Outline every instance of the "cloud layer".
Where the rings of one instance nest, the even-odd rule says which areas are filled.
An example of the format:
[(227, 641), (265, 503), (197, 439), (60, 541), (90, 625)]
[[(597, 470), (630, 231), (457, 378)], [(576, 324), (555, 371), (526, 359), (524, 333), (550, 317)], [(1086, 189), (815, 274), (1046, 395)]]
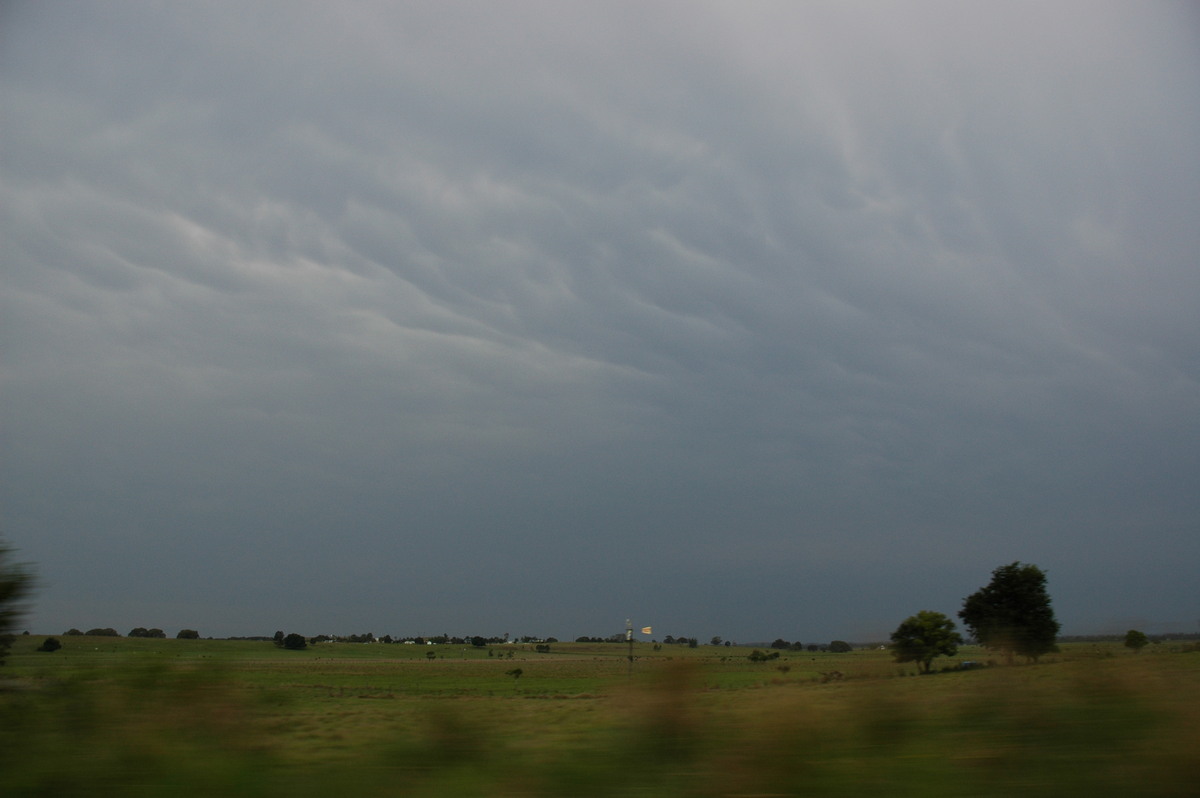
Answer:
[(1022, 559), (1045, 567), (1067, 632), (1117, 628), (1132, 618), (1190, 628), (1198, 612), (1190, 571), (1200, 555), (1200, 324), (1197, 320), (1200, 189), (1200, 24), (1187, 4), (1098, 4), (675, 4), (507, 4), (10, 4), (0, 27), (0, 204), (5, 533), (44, 573), (37, 626), (177, 625), (220, 635), (358, 629), (395, 633), (611, 634), (632, 614), (666, 633), (748, 639), (883, 636), (919, 608), (950, 612), (1000, 564)]

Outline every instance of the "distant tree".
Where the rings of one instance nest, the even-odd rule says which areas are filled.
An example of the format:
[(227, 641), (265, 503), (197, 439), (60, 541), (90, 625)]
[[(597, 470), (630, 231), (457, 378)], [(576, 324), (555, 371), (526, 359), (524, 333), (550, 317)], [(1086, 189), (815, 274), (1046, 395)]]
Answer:
[(964, 606), (958, 614), (972, 636), (983, 646), (1001, 652), (1010, 665), (1015, 654), (1037, 661), (1043, 654), (1056, 650), (1055, 640), (1060, 627), (1055, 618), (1046, 586), (1046, 575), (1035, 565), (1016, 562), (995, 569), (990, 583), (964, 600)]
[(276, 646), (282, 647), (284, 643), (285, 633), (281, 630), (277, 630), (274, 634), (272, 638)]
[(303, 635), (292, 633), (284, 636), (282, 647), (288, 650), (301, 650), (307, 648), (307, 642)]
[(781, 638), (777, 638), (769, 645), (773, 649), (781, 649), (781, 650), (789, 648), (789, 643)]
[(484, 637), (480, 636), (474, 636), (470, 638), (471, 645), (478, 648), (484, 647), (487, 643), (487, 641)]
[(833, 653), (847, 653), (853, 650), (852, 646), (847, 642), (839, 640), (833, 640), (828, 647), (829, 651)]
[(689, 648), (697, 648), (699, 644), (697, 638), (693, 637), (687, 638), (687, 644)]
[(110, 628), (95, 628), (88, 630), (85, 634), (89, 636), (103, 636), (120, 637), (119, 633), (114, 628), (108, 627)]
[(1147, 636), (1141, 631), (1131, 629), (1126, 634), (1124, 640), (1124, 646), (1138, 652), (1150, 642)]
[(64, 636), (82, 636), (83, 632), (76, 628), (72, 628), (64, 633)]
[(53, 652), (59, 650), (62, 646), (60, 642), (54, 637), (47, 637), (37, 649), (40, 652)]
[(905, 620), (891, 635), (893, 657), (898, 662), (918, 662), (923, 673), (928, 673), (933, 659), (941, 655), (952, 656), (957, 653), (957, 646), (963, 642), (961, 637), (955, 630), (955, 624), (951, 619), (941, 613), (923, 610)]
[(198, 631), (190, 629), (181, 629), (177, 635), (177, 639), (198, 639), (200, 636)]
[(10, 562), (9, 557), (11, 549), (0, 539), (0, 664), (2, 664), (15, 637), (14, 633), (26, 610), (25, 600), (32, 592), (34, 585), (32, 573), (26, 566)]
[(717, 646), (722, 645), (722, 638), (719, 636), (713, 636), (710, 641), (710, 645)]

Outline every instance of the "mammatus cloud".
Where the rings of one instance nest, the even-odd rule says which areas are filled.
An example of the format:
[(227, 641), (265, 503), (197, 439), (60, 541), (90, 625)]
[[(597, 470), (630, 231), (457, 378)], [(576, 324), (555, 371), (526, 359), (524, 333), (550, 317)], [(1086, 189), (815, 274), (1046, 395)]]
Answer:
[[(536, 4), (309, 7), (11, 6), (0, 56), (2, 277), (5, 528), (49, 577), (35, 620), (48, 625), (210, 626), (217, 633), (259, 633), (285, 625), (425, 632), (599, 633), (640, 611), (679, 634), (805, 638), (883, 634), (918, 608), (950, 612), (996, 565), (1019, 559), (1046, 567), (1066, 629), (1088, 631), (1135, 612), (1172, 624), (1192, 617), (1182, 565), (1195, 548), (1198, 421), (1196, 272), (1200, 105), (1191, 89), (1200, 59), (1192, 11), (1166, 4), (1134, 15), (1120, 5), (844, 7), (840, 4)], [(1114, 576), (1131, 570), (1154, 575), (1155, 595)]]

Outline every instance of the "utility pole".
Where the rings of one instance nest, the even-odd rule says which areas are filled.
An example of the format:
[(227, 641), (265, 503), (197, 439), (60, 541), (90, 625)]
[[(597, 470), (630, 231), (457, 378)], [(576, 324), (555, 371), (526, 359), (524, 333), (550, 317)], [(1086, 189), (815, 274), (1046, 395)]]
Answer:
[(626, 638), (628, 645), (628, 672), (630, 676), (632, 675), (633, 653), (633, 629), (631, 620), (627, 618), (626, 623)]

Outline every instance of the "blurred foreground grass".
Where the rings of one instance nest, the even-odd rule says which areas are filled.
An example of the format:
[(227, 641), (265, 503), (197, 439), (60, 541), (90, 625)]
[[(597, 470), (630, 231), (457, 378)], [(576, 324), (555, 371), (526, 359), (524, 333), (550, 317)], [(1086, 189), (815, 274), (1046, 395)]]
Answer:
[(1062, 656), (1044, 664), (900, 678), (880, 652), (855, 652), (836, 662), (851, 678), (823, 681), (800, 666), (767, 670), (740, 657), (640, 658), (632, 678), (618, 660), (583, 656), (509, 661), (435, 661), (303, 657), (219, 641), (192, 641), (187, 658), (174, 640), (138, 648), (107, 640), (106, 651), (34, 654), (29, 640), (0, 672), (0, 796), (140, 795), (325, 796), (336, 790), (370, 790), (372, 795), (456, 796), (839, 796), (881, 791), (890, 796), (1197, 795), (1200, 788), (1200, 652)]

